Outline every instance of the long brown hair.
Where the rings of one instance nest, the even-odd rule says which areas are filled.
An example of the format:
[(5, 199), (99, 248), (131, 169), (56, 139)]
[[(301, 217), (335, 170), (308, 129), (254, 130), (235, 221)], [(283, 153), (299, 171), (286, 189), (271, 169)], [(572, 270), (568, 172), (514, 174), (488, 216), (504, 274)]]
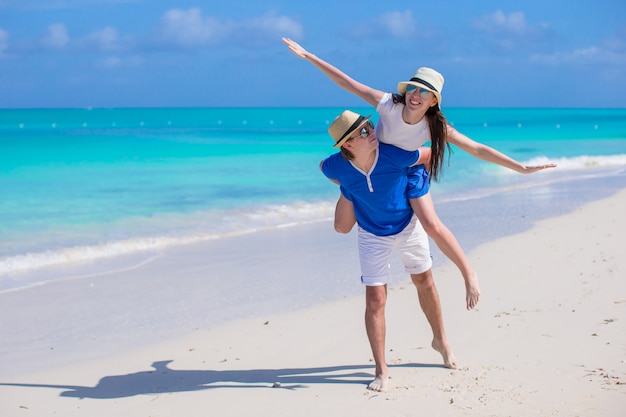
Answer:
[[(437, 104), (429, 108), (425, 114), (429, 127), (431, 139), (431, 167), (429, 181), (432, 179), (438, 181), (443, 174), (443, 165), (445, 157), (445, 152), (447, 148), (449, 154), (453, 152), (447, 140), (447, 127), (448, 123), (445, 116)], [(400, 103), (405, 105), (405, 94), (393, 94), (392, 97), (394, 104)]]

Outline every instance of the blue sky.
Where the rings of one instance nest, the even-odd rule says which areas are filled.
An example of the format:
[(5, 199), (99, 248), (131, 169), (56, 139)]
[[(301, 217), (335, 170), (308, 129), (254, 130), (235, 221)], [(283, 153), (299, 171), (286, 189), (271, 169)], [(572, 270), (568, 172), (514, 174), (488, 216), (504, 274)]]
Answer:
[(253, 0), (188, 1), (142, 0), (0, 0), (0, 108), (45, 107), (353, 106), (364, 104), (335, 86), (309, 64), (293, 56), (279, 39), (286, 35), (359, 80), (382, 90), (394, 91), (398, 81), (408, 79), (419, 66), (433, 67), (445, 75), (444, 107), (626, 107), (626, 3), (622, 0), (429, 1)]

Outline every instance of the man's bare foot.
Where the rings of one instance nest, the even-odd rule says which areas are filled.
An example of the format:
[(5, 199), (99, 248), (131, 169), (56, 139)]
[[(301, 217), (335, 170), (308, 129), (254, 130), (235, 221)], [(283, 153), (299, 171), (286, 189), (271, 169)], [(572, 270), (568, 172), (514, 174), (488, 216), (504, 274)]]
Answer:
[(376, 377), (373, 381), (369, 383), (367, 389), (370, 390), (378, 392), (387, 392), (388, 386), (388, 378), (386, 377)]
[(445, 347), (441, 345), (437, 342), (433, 340), (431, 345), (433, 349), (440, 353), (443, 358), (445, 367), (451, 369), (457, 369), (458, 365), (457, 360), (454, 354), (447, 344), (445, 344)]
[(469, 310), (473, 309), (478, 303), (481, 295), (478, 281), (478, 277), (473, 271), (470, 276), (464, 277), (465, 281), (466, 291), (466, 308)]

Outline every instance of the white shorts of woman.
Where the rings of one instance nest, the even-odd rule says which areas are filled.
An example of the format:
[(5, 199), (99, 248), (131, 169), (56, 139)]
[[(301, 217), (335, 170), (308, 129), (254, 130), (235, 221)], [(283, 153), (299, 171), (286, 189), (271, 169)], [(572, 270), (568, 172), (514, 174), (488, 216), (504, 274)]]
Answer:
[(414, 215), (412, 220), (402, 232), (389, 236), (377, 236), (358, 227), (358, 243), (361, 271), (361, 282), (367, 286), (379, 286), (388, 284), (390, 277), (390, 263), (392, 252), (396, 251), (405, 268), (406, 272), (410, 274), (420, 274), (429, 270), (432, 266), (432, 259), (430, 254), (428, 237), (423, 228)]

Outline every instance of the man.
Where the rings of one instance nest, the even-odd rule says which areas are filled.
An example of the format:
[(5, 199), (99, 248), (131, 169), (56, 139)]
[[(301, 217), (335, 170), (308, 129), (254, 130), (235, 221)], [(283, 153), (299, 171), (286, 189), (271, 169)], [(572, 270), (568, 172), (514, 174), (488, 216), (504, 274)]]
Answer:
[[(320, 167), (325, 176), (342, 187), (338, 205), (353, 204), (353, 210), (336, 210), (335, 227), (338, 232), (347, 233), (358, 223), (358, 241), (361, 270), (361, 279), (366, 288), (366, 305), (365, 318), (366, 330), (376, 365), (375, 378), (367, 388), (376, 391), (386, 391), (388, 387), (388, 369), (385, 359), (385, 308), (389, 275), (389, 262), (392, 251), (397, 252), (417, 289), (419, 301), (433, 332), (432, 347), (443, 356), (445, 367), (457, 368), (456, 360), (448, 344), (445, 334), (439, 298), (431, 273), (432, 262), (426, 233), (417, 220), (406, 196), (407, 176), (408, 167), (428, 163), (431, 149), (423, 147), (413, 152), (405, 151), (390, 145), (379, 143), (374, 133), (374, 125), (367, 118), (347, 110), (333, 121), (329, 128), (329, 133), (341, 151), (322, 161)], [(346, 218), (345, 213), (353, 213), (355, 217)]]

